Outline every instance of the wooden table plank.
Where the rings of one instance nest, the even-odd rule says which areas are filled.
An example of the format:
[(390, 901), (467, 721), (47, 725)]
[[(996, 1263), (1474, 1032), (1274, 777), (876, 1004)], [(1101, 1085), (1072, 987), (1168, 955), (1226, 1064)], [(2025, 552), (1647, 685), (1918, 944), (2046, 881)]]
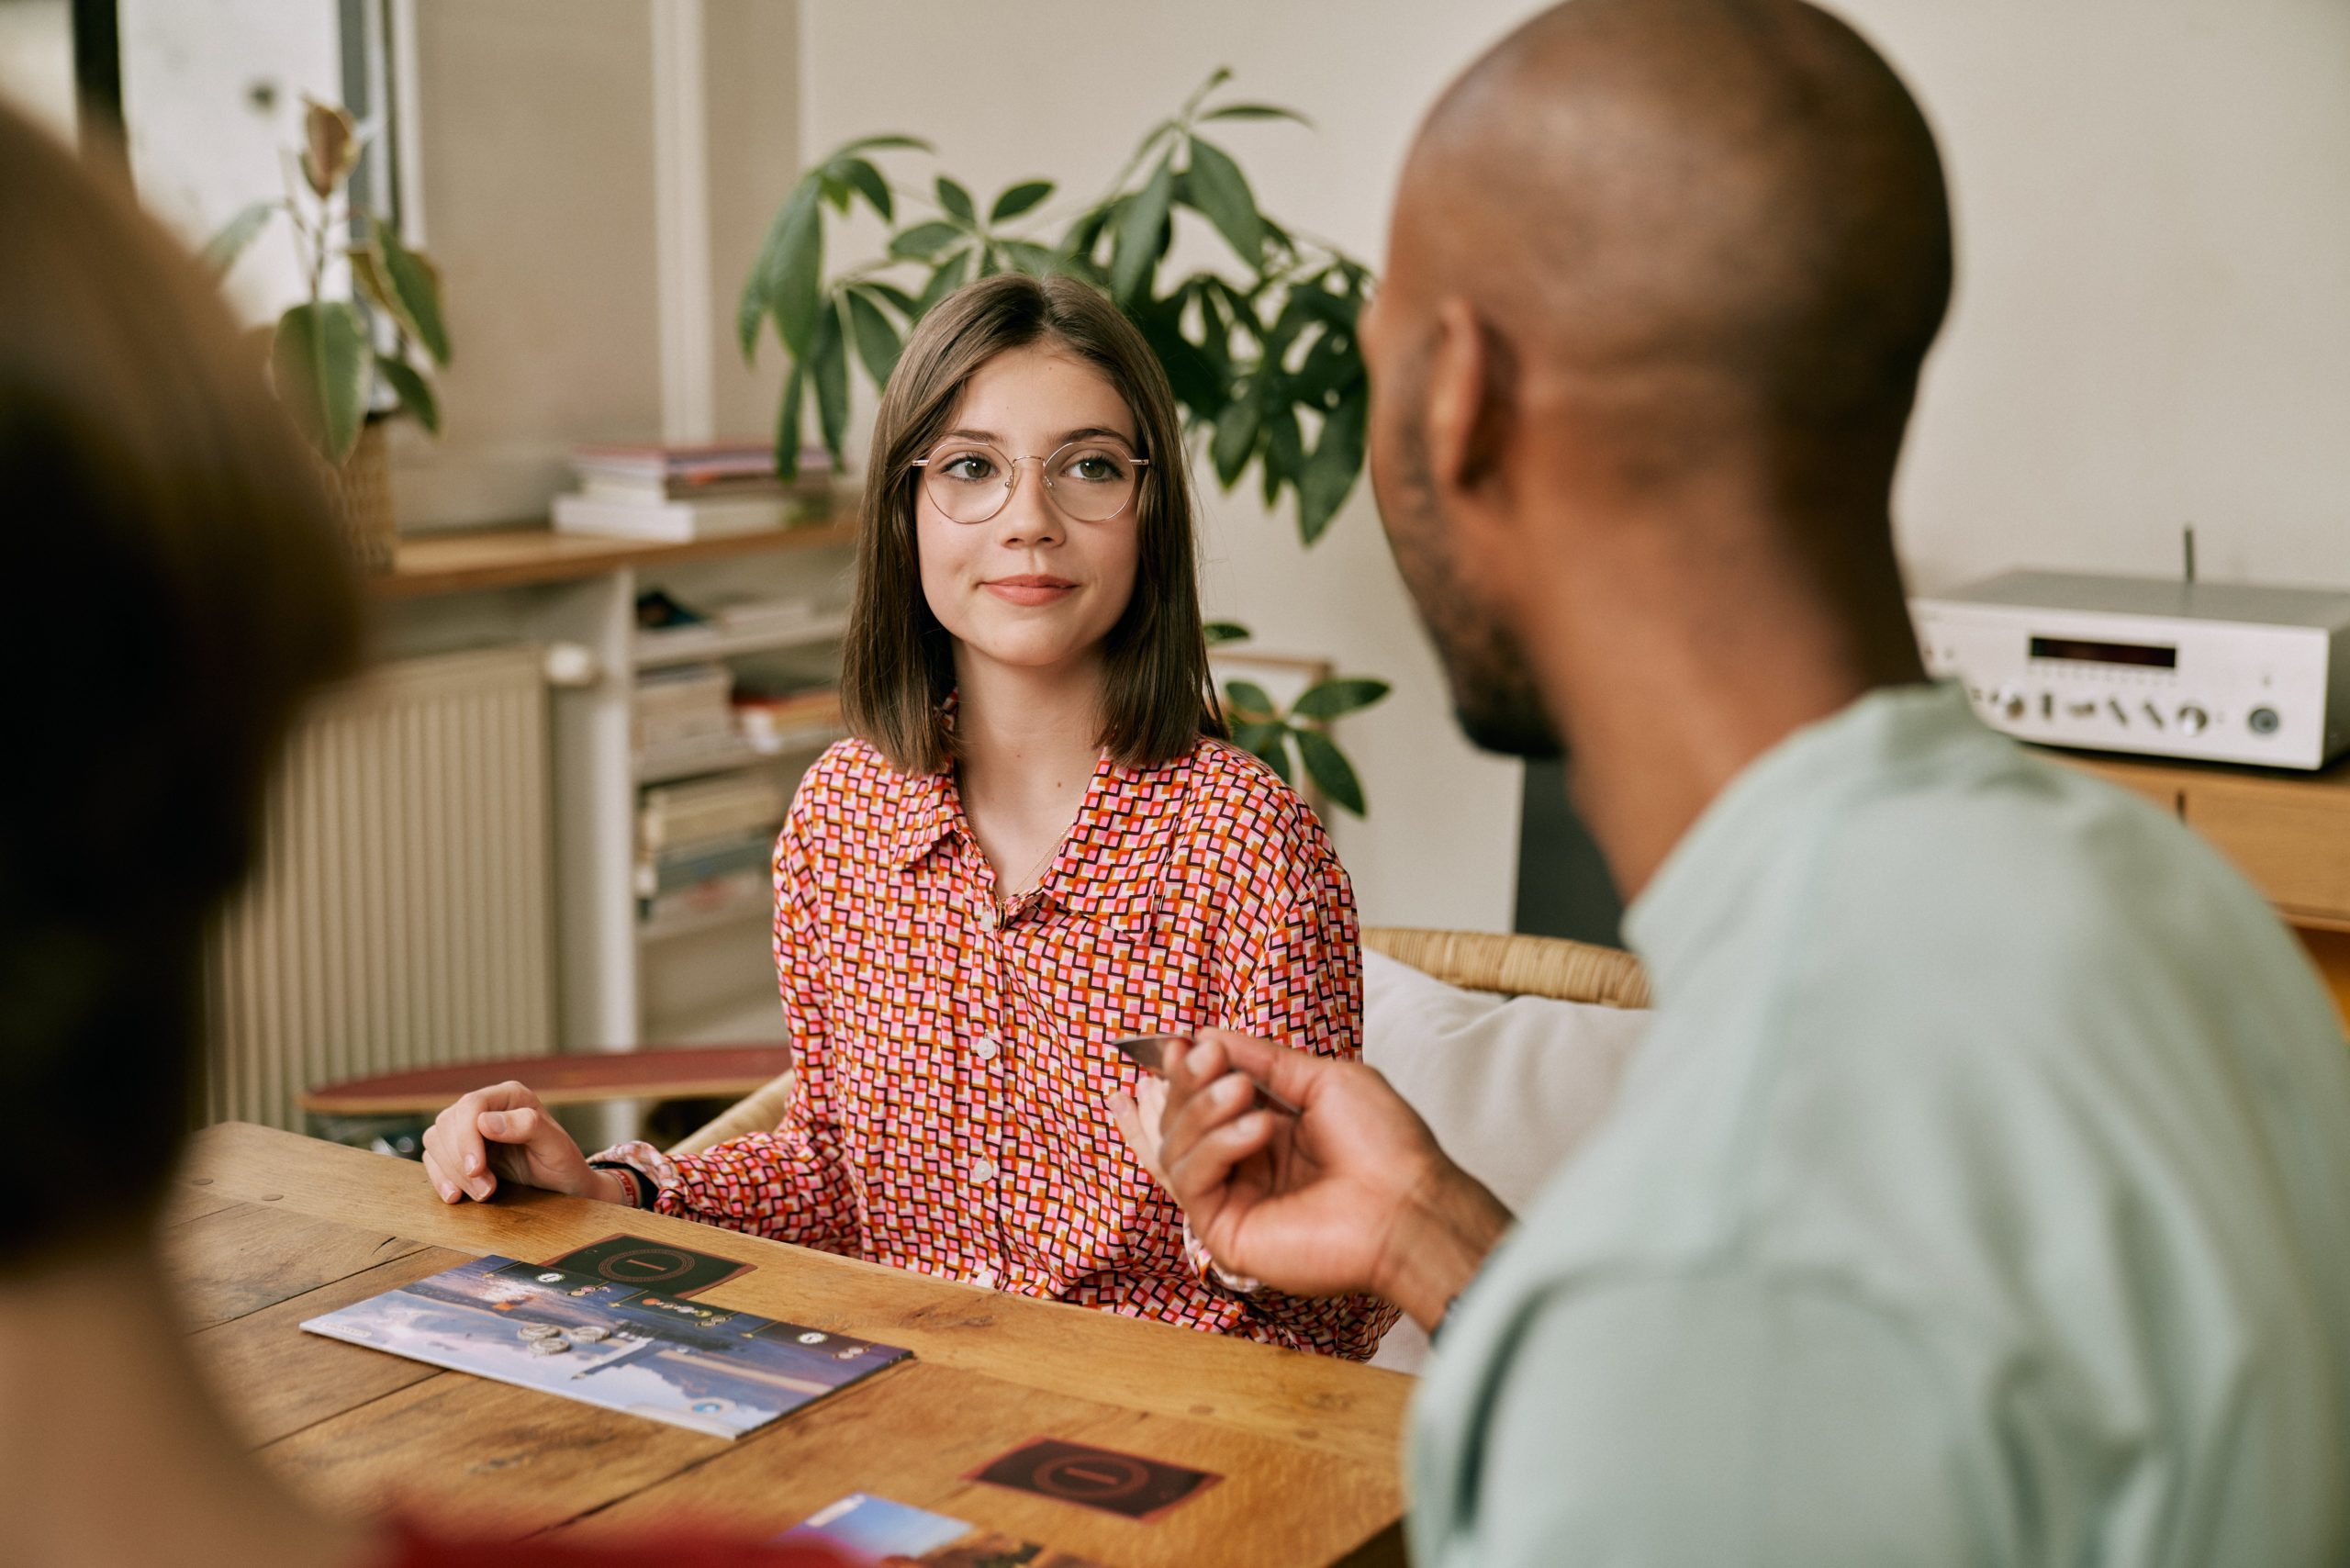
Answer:
[[(200, 1368), (237, 1417), (240, 1428), (255, 1446), (272, 1442), (405, 1387), (447, 1374), (422, 1363), (299, 1330), (300, 1323), (467, 1261), (461, 1254), (425, 1248), (207, 1329), (191, 1338)], [(279, 1215), (281, 1223), (298, 1222), (300, 1215)]]
[(275, 1207), (273, 1203), (250, 1203), (204, 1215), (163, 1232), (164, 1253), (179, 1283), (184, 1314), (193, 1328), (227, 1322), (419, 1249), (419, 1244), (390, 1234)]
[(280, 1193), (288, 1206), (458, 1252), (544, 1260), (621, 1229), (755, 1264), (755, 1271), (717, 1288), (705, 1299), (780, 1319), (903, 1345), (926, 1360), (1083, 1399), (1113, 1388), (1121, 1405), (1323, 1450), (1391, 1473), (1394, 1471), (1410, 1378), (1315, 1355), (967, 1286), (676, 1219), (520, 1190), (486, 1204), (442, 1205), (414, 1164), (243, 1124), (226, 1124), (198, 1135), (187, 1171), (237, 1193)]

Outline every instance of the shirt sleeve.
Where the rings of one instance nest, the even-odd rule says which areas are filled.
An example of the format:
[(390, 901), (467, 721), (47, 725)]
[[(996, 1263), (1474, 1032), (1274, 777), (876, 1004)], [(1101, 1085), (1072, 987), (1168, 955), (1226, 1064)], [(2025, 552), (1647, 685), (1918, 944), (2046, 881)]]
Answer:
[[(1318, 822), (1293, 798), (1289, 801), (1293, 817), (1254, 867), (1235, 904), (1243, 923), (1225, 1016), (1214, 1020), (1215, 1025), (1337, 1059), (1360, 1059), (1362, 1022), (1360, 933), (1350, 882)], [(1223, 1273), (1185, 1222), (1183, 1236), (1187, 1258), (1213, 1284), (1246, 1297), (1248, 1309), (1299, 1348), (1367, 1361), (1401, 1313), (1375, 1296), (1357, 1294), (1313, 1300), (1257, 1289), (1254, 1282)]]
[(692, 1155), (666, 1156), (643, 1143), (626, 1143), (596, 1158), (621, 1161), (648, 1175), (657, 1188), (655, 1211), (855, 1257), (860, 1249), (861, 1228), (834, 1110), (831, 1043), (827, 1025), (824, 969), (811, 894), (812, 884), (801, 812), (796, 808), (778, 839), (774, 865), (776, 901), (772, 944), (795, 1077), (783, 1124), (773, 1131), (750, 1134)]
[(1799, 1562), (1810, 1568), (1949, 1568), (2019, 1559), (1987, 1521), (1963, 1426), (1924, 1350), (1898, 1321), (1835, 1290), (1771, 1284), (1735, 1274), (1596, 1287), (1540, 1303), (1477, 1375), (1481, 1424), (1444, 1473), (1416, 1474), (1416, 1561), (1439, 1567), (1528, 1568), (1575, 1562), (1630, 1568), (1731, 1568)]

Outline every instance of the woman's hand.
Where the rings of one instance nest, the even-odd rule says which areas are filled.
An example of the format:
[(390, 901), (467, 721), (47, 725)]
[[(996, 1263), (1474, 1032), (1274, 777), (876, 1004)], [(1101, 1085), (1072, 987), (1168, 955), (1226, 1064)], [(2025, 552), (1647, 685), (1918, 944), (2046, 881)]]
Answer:
[(590, 1168), (576, 1142), (525, 1085), (511, 1081), (466, 1094), (442, 1113), (424, 1137), (426, 1172), (444, 1203), (489, 1200), (501, 1182), (627, 1204), (634, 1194), (623, 1191), (625, 1177)]

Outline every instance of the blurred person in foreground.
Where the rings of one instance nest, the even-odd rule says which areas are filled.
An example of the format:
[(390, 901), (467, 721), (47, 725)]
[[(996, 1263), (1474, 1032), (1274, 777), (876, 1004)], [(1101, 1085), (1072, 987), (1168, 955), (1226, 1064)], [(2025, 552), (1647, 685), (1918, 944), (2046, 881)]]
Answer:
[(0, 629), (0, 672), (16, 743), (0, 796), (0, 1103), (7, 1108), (8, 1201), (0, 1207), (0, 1557), (13, 1567), (378, 1568), (762, 1564), (821, 1568), (828, 1553), (661, 1543), (628, 1551), (445, 1542), (312, 1512), (256, 1462), (202, 1388), (156, 1248), (161, 1207), (194, 1104), (201, 937), (207, 921), (248, 871), (264, 784), (304, 695), (357, 664), (357, 591), (308, 461), (253, 370), (238, 368), (231, 324), (194, 268), (122, 195), (103, 187), (41, 134), (0, 107), (0, 522), (14, 592)]
[[(1893, 71), (1841, 21), (1795, 0), (1575, 0), (1532, 19), (1449, 88), (1423, 128), (1402, 175), (1382, 289), (1361, 331), (1375, 389), (1370, 465), (1387, 529), (1473, 739), (1505, 751), (1565, 750), (1572, 789), (1631, 906), (1625, 930), (1651, 968), (1660, 1007), (1614, 1113), (1521, 1217), (1462, 1173), (1376, 1072), (1204, 1031), (1172, 1071), (1160, 1116), (1117, 1107), (1217, 1262), (1288, 1292), (1376, 1290), (1441, 1336), (1412, 1418), (1412, 1548), (1422, 1568), (1551, 1563), (2297, 1566), (2350, 1562), (2350, 1052), (2304, 956), (2252, 890), (2174, 819), (1983, 728), (1958, 690), (1925, 685), (1890, 537), (1890, 490), (1921, 364), (1943, 318), (1952, 273), (1947, 204), (1933, 137)], [(1304, 1111), (1252, 1109), (1251, 1076)]]

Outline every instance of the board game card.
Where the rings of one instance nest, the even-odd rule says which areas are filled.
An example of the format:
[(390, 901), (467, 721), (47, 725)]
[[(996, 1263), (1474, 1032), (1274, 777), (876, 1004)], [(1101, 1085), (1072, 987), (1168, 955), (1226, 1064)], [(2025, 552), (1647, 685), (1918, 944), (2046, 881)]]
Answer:
[(1117, 1451), (1052, 1439), (1038, 1439), (1008, 1452), (964, 1477), (1141, 1519), (1151, 1518), (1215, 1481), (1218, 1475)]
[(749, 1271), (755, 1266), (627, 1234), (615, 1234), (552, 1260), (551, 1266), (641, 1289), (659, 1291), (672, 1297), (690, 1297)]
[(725, 1438), (741, 1435), (910, 1357), (908, 1350), (674, 1297), (554, 1266), (490, 1255), (301, 1323), (304, 1330), (443, 1367)]
[(964, 1521), (862, 1494), (854, 1494), (830, 1505), (777, 1539), (777, 1544), (821, 1544), (858, 1568), (890, 1568), (911, 1563), (929, 1568), (993, 1568), (1000, 1564), (1017, 1564), (1021, 1568), (1103, 1568), (1096, 1561), (1060, 1551)]

